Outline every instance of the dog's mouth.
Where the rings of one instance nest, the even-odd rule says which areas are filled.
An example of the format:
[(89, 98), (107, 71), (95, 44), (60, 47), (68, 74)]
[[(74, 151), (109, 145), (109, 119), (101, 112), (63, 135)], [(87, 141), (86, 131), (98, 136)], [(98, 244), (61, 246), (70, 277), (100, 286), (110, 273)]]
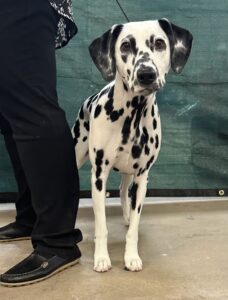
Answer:
[(159, 85), (155, 82), (150, 85), (139, 85), (138, 88), (138, 92), (142, 93), (143, 94), (147, 94), (147, 95), (155, 92), (159, 90)]

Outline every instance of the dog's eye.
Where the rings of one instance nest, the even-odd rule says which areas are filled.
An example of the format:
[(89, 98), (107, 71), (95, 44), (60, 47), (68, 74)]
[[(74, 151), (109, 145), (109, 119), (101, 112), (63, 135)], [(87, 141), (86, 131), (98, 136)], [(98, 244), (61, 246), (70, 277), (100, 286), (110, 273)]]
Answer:
[(121, 51), (125, 52), (129, 51), (131, 47), (129, 42), (123, 42), (120, 48), (121, 50)]
[(160, 39), (157, 39), (155, 42), (155, 46), (156, 50), (165, 50), (166, 49), (166, 45), (164, 40)]

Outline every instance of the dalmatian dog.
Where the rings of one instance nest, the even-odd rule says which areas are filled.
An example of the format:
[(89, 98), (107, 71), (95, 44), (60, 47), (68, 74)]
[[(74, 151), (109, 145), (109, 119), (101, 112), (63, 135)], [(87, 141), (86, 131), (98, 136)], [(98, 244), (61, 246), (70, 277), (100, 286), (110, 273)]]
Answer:
[(181, 72), (189, 57), (192, 43), (192, 36), (190, 32), (173, 24), (167, 18), (153, 21), (131, 22), (114, 26), (92, 42), (89, 48), (90, 54), (95, 64), (101, 73), (104, 79), (111, 82), (100, 91), (86, 100), (79, 111), (77, 119), (72, 129), (75, 145), (77, 165), (79, 169), (89, 158), (92, 165), (91, 177), (93, 205), (95, 218), (95, 240), (94, 271), (103, 272), (110, 270), (111, 266), (107, 243), (108, 232), (106, 224), (105, 204), (106, 190), (106, 184), (109, 174), (112, 169), (120, 172), (122, 176), (120, 187), (120, 195), (125, 222), (129, 225), (126, 237), (126, 242), (124, 258), (125, 269), (132, 271), (142, 271), (142, 262), (138, 252), (138, 227), (144, 199), (146, 194), (149, 170), (157, 158), (161, 144), (161, 125), (158, 107), (156, 100), (156, 93), (165, 85), (165, 77), (171, 68), (176, 74)]

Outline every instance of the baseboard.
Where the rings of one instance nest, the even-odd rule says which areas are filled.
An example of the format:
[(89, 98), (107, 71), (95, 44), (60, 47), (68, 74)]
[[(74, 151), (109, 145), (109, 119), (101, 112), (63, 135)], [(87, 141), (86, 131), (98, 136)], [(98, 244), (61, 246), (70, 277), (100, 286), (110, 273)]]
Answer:
[[(222, 188), (220, 189), (148, 189), (147, 192), (147, 197), (219, 197), (223, 198), (228, 196), (228, 189), (224, 189)], [(0, 203), (13, 203), (15, 202), (17, 197), (17, 193), (13, 192), (10, 192), (6, 193), (0, 193)], [(119, 197), (119, 191), (117, 190), (108, 190), (106, 194), (107, 199), (108, 198), (112, 198)], [(86, 190), (88, 191), (81, 191), (80, 193), (80, 197), (81, 199), (86, 198), (91, 198), (91, 191)]]

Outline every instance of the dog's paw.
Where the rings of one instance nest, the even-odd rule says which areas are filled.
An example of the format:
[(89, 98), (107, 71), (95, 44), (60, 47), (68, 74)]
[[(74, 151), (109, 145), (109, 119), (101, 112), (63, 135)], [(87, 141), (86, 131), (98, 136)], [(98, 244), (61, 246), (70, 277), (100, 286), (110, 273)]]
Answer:
[(136, 272), (137, 272), (142, 270), (143, 266), (141, 258), (137, 255), (135, 256), (125, 256), (125, 270)]
[(108, 256), (106, 257), (99, 257), (95, 258), (94, 265), (94, 266), (93, 270), (97, 272), (106, 272), (111, 269), (112, 265), (111, 267), (111, 261), (109, 257)]

